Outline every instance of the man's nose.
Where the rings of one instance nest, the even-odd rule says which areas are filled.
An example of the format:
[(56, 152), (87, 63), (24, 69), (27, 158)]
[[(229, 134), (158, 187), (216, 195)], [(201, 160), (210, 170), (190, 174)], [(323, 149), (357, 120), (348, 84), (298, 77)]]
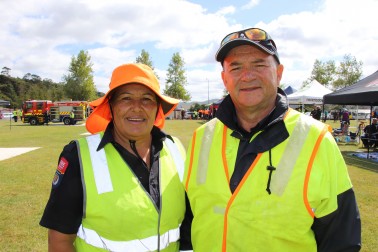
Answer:
[(245, 81), (248, 81), (255, 78), (255, 72), (254, 70), (250, 68), (247, 68), (243, 70), (241, 79)]

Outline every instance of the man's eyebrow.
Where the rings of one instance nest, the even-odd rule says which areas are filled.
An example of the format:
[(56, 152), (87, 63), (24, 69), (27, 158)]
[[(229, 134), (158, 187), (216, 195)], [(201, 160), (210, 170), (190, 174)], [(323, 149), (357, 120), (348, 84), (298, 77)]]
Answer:
[[(266, 61), (266, 60), (262, 58), (258, 58), (253, 60), (249, 63), (257, 64), (255, 63), (265, 63)], [(228, 65), (232, 67), (233, 67), (242, 65), (243, 64), (237, 61), (233, 61), (235, 62), (232, 62)]]
[(252, 63), (262, 63), (266, 62), (266, 60), (261, 58), (259, 58), (254, 60), (253, 59)]
[(242, 64), (236, 61), (232, 62), (228, 65), (232, 67), (243, 65)]

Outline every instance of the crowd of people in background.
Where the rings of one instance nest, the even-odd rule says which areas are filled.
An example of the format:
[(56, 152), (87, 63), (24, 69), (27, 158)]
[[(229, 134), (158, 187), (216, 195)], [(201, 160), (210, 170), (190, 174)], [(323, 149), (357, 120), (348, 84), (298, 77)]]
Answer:
[[(340, 127), (333, 129), (333, 136), (347, 135), (356, 139), (356, 137), (360, 137), (362, 142), (363, 147), (367, 148), (368, 147), (374, 148), (378, 148), (378, 108), (372, 111), (371, 115), (363, 116), (360, 118), (356, 117), (346, 108), (330, 110), (331, 111), (324, 110), (322, 111), (321, 107), (317, 105), (314, 105), (312, 110), (309, 115), (313, 118), (320, 121), (321, 119), (325, 124), (328, 119), (333, 120), (333, 122), (340, 122)], [(359, 123), (355, 132), (350, 132), (351, 119), (363, 119)], [(367, 125), (365, 119), (369, 121), (370, 117), (372, 123)], [(298, 108), (299, 111), (302, 108)]]
[(179, 119), (184, 120), (184, 119), (203, 120), (209, 120), (215, 117), (216, 111), (218, 111), (214, 108), (215, 109), (201, 109), (197, 111), (196, 110), (192, 111), (186, 111), (185, 109), (181, 109), (180, 113), (176, 113), (174, 116), (175, 119)]

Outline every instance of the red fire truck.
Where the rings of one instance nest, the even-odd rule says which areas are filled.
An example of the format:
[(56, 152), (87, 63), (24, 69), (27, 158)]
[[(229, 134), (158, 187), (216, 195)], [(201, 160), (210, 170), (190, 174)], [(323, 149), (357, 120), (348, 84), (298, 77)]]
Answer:
[[(89, 107), (88, 102), (84, 101), (65, 101), (53, 102), (49, 100), (28, 100), (23, 103), (22, 110), (22, 121), (25, 123), (30, 123), (31, 125), (35, 125), (44, 124), (46, 117), (49, 122), (62, 122), (66, 125), (70, 125), (75, 124), (79, 121), (85, 120), (88, 115)], [(72, 119), (69, 113), (74, 112), (74, 116)]]

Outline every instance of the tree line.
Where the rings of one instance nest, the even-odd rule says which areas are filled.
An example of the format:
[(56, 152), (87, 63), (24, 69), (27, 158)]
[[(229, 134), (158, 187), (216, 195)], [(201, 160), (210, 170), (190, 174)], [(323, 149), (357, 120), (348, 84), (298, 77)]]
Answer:
[[(21, 78), (11, 76), (11, 69), (7, 67), (3, 67), (0, 76), (0, 99), (10, 101), (11, 108), (21, 108), (23, 101), (32, 99), (39, 100), (64, 101), (70, 100), (81, 101), (92, 101), (104, 95), (105, 94), (96, 90), (93, 78), (93, 64), (90, 56), (87, 51), (81, 50), (77, 56), (72, 56), (70, 64), (68, 68), (68, 72), (62, 77), (63, 81), (58, 83), (54, 82), (50, 79), (42, 79), (39, 75), (28, 73)], [(185, 64), (179, 53), (174, 53), (167, 71), (166, 84), (163, 93), (172, 97), (186, 101), (192, 99), (189, 93), (185, 88), (187, 81), (184, 68)], [(154, 69), (153, 63), (148, 52), (142, 50), (140, 55), (135, 60), (136, 63), (143, 63)]]
[[(10, 76), (11, 69), (3, 66), (0, 76), (0, 99), (10, 101), (12, 108), (20, 108), (24, 100), (35, 99), (58, 101), (69, 100), (92, 101), (104, 95), (105, 94), (96, 90), (93, 79), (93, 66), (90, 55), (87, 51), (81, 50), (76, 56), (72, 56), (68, 71), (62, 78), (62, 82), (57, 83), (47, 78), (43, 79), (39, 76), (35, 74), (27, 73), (22, 78)], [(316, 80), (323, 85), (333, 90), (339, 89), (353, 84), (361, 78), (363, 62), (357, 61), (355, 57), (349, 54), (344, 57), (337, 67), (334, 60), (323, 62), (316, 59), (310, 77), (303, 82), (302, 86), (309, 84), (312, 80)], [(189, 101), (192, 95), (184, 88), (188, 84), (185, 72), (185, 63), (179, 53), (174, 53), (168, 66), (165, 84), (164, 94), (183, 101)], [(149, 66), (154, 70), (153, 63), (148, 52), (142, 49), (141, 54), (137, 56), (135, 63), (143, 63)], [(283, 89), (287, 84), (280, 84)], [(202, 107), (198, 103), (197, 107)], [(155, 75), (160, 79), (156, 72)]]

